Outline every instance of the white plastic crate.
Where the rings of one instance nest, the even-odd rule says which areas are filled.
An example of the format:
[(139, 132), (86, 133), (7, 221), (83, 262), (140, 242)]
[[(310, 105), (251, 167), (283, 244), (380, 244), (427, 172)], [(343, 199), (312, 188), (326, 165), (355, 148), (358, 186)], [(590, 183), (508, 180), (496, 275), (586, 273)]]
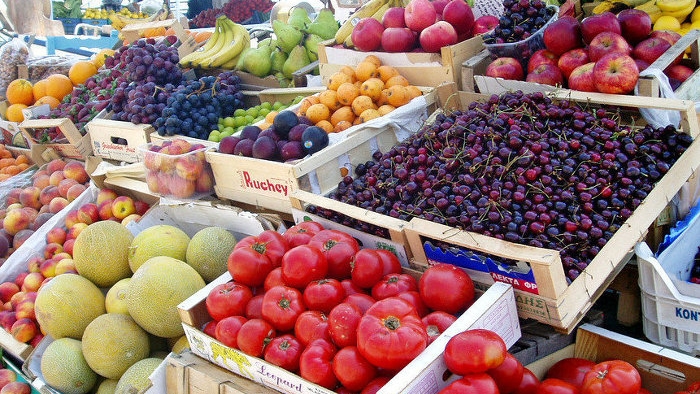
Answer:
[(700, 285), (689, 282), (696, 254), (700, 245), (700, 214), (697, 212), (688, 219), (687, 226), (670, 245), (655, 257), (648, 245), (642, 241), (635, 246), (639, 271), (639, 284), (641, 291), (641, 300), (644, 333), (649, 340), (663, 346), (670, 347), (698, 356), (700, 352)]

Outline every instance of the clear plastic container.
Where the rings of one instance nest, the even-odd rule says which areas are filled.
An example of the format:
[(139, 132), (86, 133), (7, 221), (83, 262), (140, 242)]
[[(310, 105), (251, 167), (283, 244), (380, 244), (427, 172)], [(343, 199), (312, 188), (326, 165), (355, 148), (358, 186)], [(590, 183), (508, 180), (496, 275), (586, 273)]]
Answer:
[(544, 31), (548, 25), (558, 19), (559, 7), (551, 5), (547, 8), (553, 8), (555, 11), (552, 17), (548, 20), (546, 24), (525, 40), (510, 43), (496, 44), (489, 44), (484, 42), (485, 47), (493, 57), (510, 57), (520, 59), (525, 64), (532, 54), (538, 50), (545, 48), (543, 37)]
[(195, 200), (210, 196), (214, 191), (214, 178), (210, 164), (206, 161), (205, 152), (208, 148), (201, 144), (194, 144), (182, 139), (165, 140), (162, 144), (149, 143), (138, 147), (139, 160), (143, 162), (146, 169), (146, 182), (150, 192), (163, 196), (184, 200)]

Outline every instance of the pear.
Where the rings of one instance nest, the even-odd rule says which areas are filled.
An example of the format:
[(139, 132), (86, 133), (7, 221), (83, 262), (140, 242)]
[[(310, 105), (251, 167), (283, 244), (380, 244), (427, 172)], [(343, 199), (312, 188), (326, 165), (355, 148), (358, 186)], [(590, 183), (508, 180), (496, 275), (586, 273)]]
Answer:
[(290, 79), (285, 77), (283, 73), (281, 71), (274, 74), (280, 85), (280, 87), (284, 88), (289, 87), (291, 83)]
[(274, 48), (271, 57), (272, 69), (271, 67), (272, 73), (281, 72), (284, 64), (288, 57), (288, 55), (279, 48)]
[(303, 37), (303, 33), (290, 25), (284, 23), (278, 20), (274, 20), (272, 24), (273, 26), (273, 30), (276, 36), (277, 46), (285, 52), (289, 54), (294, 47), (298, 45), (301, 41)]
[(309, 34), (306, 38), (304, 44), (308, 57), (311, 62), (318, 60), (318, 47), (319, 43), (325, 40), (321, 37), (315, 34)]
[(305, 29), (311, 22), (307, 9), (302, 7), (297, 6), (292, 8), (288, 19), (287, 24), (301, 31)]
[(269, 37), (258, 42), (257, 47), (268, 46), (272, 47), (273, 48), (277, 46), (277, 44), (276, 39)]
[(252, 49), (246, 52), (243, 61), (243, 70), (259, 77), (264, 77), (269, 75), (272, 65), (271, 58), (272, 48), (268, 46), (263, 46), (263, 47)]
[(283, 66), (282, 71), (285, 77), (292, 79), (294, 72), (310, 64), (309, 58), (304, 47), (300, 45), (298, 45), (293, 48)]
[(249, 47), (245, 47), (241, 52), (238, 57), (238, 60), (234, 68), (236, 70), (242, 71), (244, 70), (243, 66), (243, 62), (245, 58), (247, 52), (253, 49)]
[(335, 18), (334, 14), (329, 8), (323, 8), (319, 13), (312, 23), (308, 25), (306, 32), (320, 36), (324, 41), (335, 37), (335, 35), (339, 28), (339, 25)]

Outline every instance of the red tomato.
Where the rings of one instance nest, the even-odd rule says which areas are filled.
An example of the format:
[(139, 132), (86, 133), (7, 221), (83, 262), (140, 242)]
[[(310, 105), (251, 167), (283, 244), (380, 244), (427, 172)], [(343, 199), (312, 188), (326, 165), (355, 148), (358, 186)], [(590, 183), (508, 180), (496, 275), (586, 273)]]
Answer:
[(377, 283), (372, 287), (371, 294), (374, 299), (379, 300), (395, 296), (402, 292), (409, 291), (418, 291), (418, 283), (414, 277), (408, 274), (390, 274), (385, 276)]
[(358, 287), (366, 289), (370, 289), (384, 277), (384, 272), (383, 259), (377, 251), (372, 249), (362, 249), (356, 253), (351, 263), (351, 280)]
[(282, 257), (288, 249), (287, 241), (283, 238), (281, 234), (271, 230), (266, 230), (257, 236), (247, 236), (240, 240), (235, 246), (228, 259), (228, 270), (235, 281), (253, 287), (258, 286), (263, 284), (268, 274), (275, 268), (280, 266)]
[(246, 318), (250, 319), (254, 318), (258, 318), (262, 319), (262, 305), (264, 297), (264, 294), (260, 294), (255, 296), (250, 300), (246, 306), (245, 315)]
[(248, 319), (242, 316), (229, 316), (219, 321), (216, 326), (215, 331), (215, 337), (218, 341), (231, 348), (238, 348), (237, 341), (237, 336), (241, 327)]
[(216, 327), (218, 322), (214, 320), (213, 320), (204, 324), (202, 328), (202, 331), (206, 334), (213, 338), (216, 338)]
[(243, 324), (240, 328), (237, 337), (238, 348), (243, 352), (254, 357), (262, 357), (265, 345), (273, 338), (276, 336), (276, 332), (273, 326), (263, 319), (250, 319)]
[(369, 382), (365, 388), (359, 394), (376, 394), (388, 381), (389, 383), (390, 378), (386, 376), (378, 376)]
[(427, 331), (429, 343), (431, 343), (441, 334), (453, 323), (457, 320), (457, 317), (451, 314), (445, 312), (439, 311), (434, 311), (424, 316), (422, 319)]
[(299, 359), (304, 347), (298, 339), (293, 335), (289, 334), (285, 334), (271, 340), (269, 344), (265, 347), (264, 354), (264, 359), (268, 362), (292, 372), (298, 371), (299, 367)]
[(320, 223), (312, 221), (303, 221), (287, 229), (282, 235), (288, 242), (290, 248), (301, 245), (307, 244), (316, 233), (324, 229), (324, 228)]
[(308, 309), (320, 311), (324, 313), (329, 313), (332, 308), (342, 302), (345, 297), (345, 291), (341, 283), (337, 279), (326, 279), (316, 280), (309, 283), (303, 291), (303, 299)]
[(262, 318), (272, 324), (275, 329), (282, 332), (292, 330), (299, 315), (306, 310), (305, 306), (302, 299), (302, 293), (298, 290), (292, 287), (284, 286), (276, 286), (265, 292), (262, 305)]
[(359, 391), (366, 387), (369, 382), (377, 376), (377, 368), (363, 357), (355, 346), (348, 346), (340, 349), (335, 355), (333, 359), (333, 372), (343, 386), (352, 391)]
[(335, 346), (329, 342), (322, 339), (316, 339), (308, 344), (302, 353), (300, 359), (300, 364), (299, 373), (301, 377), (328, 389), (333, 389), (338, 385), (338, 380), (333, 372), (332, 361), (336, 352)]
[(536, 394), (537, 388), (541, 382), (537, 377), (532, 371), (527, 368), (524, 368), (522, 378), (518, 386), (511, 394)]
[(498, 388), (495, 381), (487, 373), (473, 373), (464, 376), (461, 378), (453, 382), (438, 392), (441, 394), (499, 394)]
[(282, 278), (282, 267), (276, 267), (267, 275), (264, 281), (263, 286), (264, 291), (268, 291), (271, 288), (278, 285), (286, 285)]
[(324, 339), (331, 341), (328, 318), (325, 314), (319, 311), (312, 310), (308, 310), (301, 313), (295, 322), (294, 333), (298, 340), (305, 346), (313, 340), (316, 339)]
[(603, 394), (607, 393), (624, 394), (636, 394), (641, 387), (641, 377), (637, 369), (631, 364), (622, 360), (611, 360), (598, 363), (585, 375), (581, 389), (581, 394)]
[(475, 290), (473, 282), (467, 273), (458, 267), (450, 264), (440, 263), (429, 267), (419, 279), (418, 284), (420, 294), (427, 306), (433, 310), (440, 310), (449, 313), (456, 314), (464, 310), (473, 302), (475, 295)]
[(510, 393), (518, 387), (523, 377), (524, 367), (521, 362), (510, 353), (506, 353), (506, 356), (504, 360), (499, 366), (490, 369), (486, 371), (495, 381), (501, 393)]
[(410, 291), (402, 292), (396, 295), (396, 297), (406, 300), (410, 303), (415, 307), (416, 311), (421, 318), (427, 315), (429, 311), (427, 307), (422, 300), (418, 291)]
[(212, 318), (216, 320), (221, 320), (226, 317), (231, 316), (243, 315), (247, 304), (253, 296), (252, 292), (249, 287), (235, 282), (228, 282), (215, 286), (209, 293), (205, 301), (207, 310)]
[(289, 250), (282, 259), (282, 280), (289, 286), (299, 289), (303, 289), (312, 281), (326, 278), (328, 271), (328, 263), (323, 253), (314, 247), (307, 245), (300, 245)]
[(687, 387), (684, 391), (681, 391), (674, 394), (700, 394), (700, 382), (693, 382), (692, 384)]
[(272, 230), (266, 230), (256, 236), (246, 236), (235, 244), (234, 249), (250, 248), (256, 250), (257, 252), (266, 256), (271, 260), (275, 267), (280, 266), (282, 257), (290, 248), (285, 238), (279, 232)]
[(364, 290), (358, 286), (353, 283), (351, 279), (345, 279), (341, 281), (341, 285), (342, 285), (345, 291), (345, 295), (347, 296), (353, 294), (360, 293), (364, 293)]
[(383, 276), (394, 273), (402, 273), (402, 268), (401, 263), (397, 256), (392, 252), (388, 250), (384, 249), (375, 249), (382, 259), (383, 267)]
[(347, 296), (343, 302), (352, 303), (360, 308), (362, 314), (364, 314), (369, 307), (377, 301), (369, 295), (362, 293), (357, 293), (353, 294)]
[(308, 245), (313, 246), (323, 252), (328, 262), (328, 277), (340, 280), (350, 278), (351, 268), (350, 264), (353, 257), (360, 249), (359, 243), (350, 235), (344, 232), (337, 230), (324, 229), (318, 232), (313, 236)]
[(357, 329), (357, 346), (361, 354), (374, 365), (381, 368), (391, 370), (399, 370), (405, 366), (426, 348), (428, 339), (426, 331), (420, 317), (413, 306), (405, 300), (394, 297), (390, 297), (378, 301), (370, 307), (361, 319)]
[(471, 329), (462, 332), (452, 337), (447, 343), (444, 352), (444, 356), (447, 368), (452, 372), (459, 375), (465, 375), (472, 373), (484, 372), (492, 368), (499, 366), (505, 359), (507, 352), (507, 348), (502, 338), (494, 332), (486, 329)]
[(583, 382), (584, 376), (594, 367), (596, 363), (586, 359), (574, 357), (568, 357), (570, 358), (565, 358), (557, 362), (549, 368), (546, 374), (546, 378), (557, 378), (572, 384), (578, 387), (581, 387)]
[(535, 392), (537, 394), (579, 394), (579, 389), (575, 386), (569, 383), (559, 379), (555, 378), (548, 378), (541, 381), (537, 388)]
[(340, 348), (348, 346), (355, 346), (357, 343), (357, 328), (361, 319), (363, 314), (359, 307), (350, 303), (345, 302), (338, 305), (332, 309), (328, 316), (328, 325), (329, 333), (333, 343)]

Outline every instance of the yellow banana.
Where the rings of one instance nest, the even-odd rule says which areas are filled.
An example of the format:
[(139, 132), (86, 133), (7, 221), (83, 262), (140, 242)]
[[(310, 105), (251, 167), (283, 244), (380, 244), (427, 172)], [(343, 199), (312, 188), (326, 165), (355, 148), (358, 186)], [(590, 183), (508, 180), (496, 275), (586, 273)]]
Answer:
[(352, 41), (352, 35), (349, 35), (345, 40), (343, 43), (344, 47), (349, 48), (354, 48), (354, 45)]
[(222, 51), (216, 54), (203, 63), (203, 67), (208, 68), (218, 68), (232, 59), (237, 57), (241, 53), (245, 46), (250, 44), (250, 36), (248, 30), (241, 24), (234, 23), (232, 28), (234, 33), (232, 41), (228, 43), (223, 47)]
[[(224, 31), (222, 23), (218, 18), (213, 33), (204, 45), (200, 49), (185, 56), (180, 59), (179, 64), (183, 67), (192, 67), (195, 61), (198, 61), (212, 54), (212, 50), (224, 39)], [(227, 19), (225, 16), (220, 17)]]
[(612, 1), (604, 0), (597, 4), (591, 11), (592, 14), (600, 14), (604, 12), (608, 11), (613, 8), (613, 3)]
[(228, 62), (221, 65), (220, 68), (226, 70), (234, 70), (236, 65), (238, 62), (243, 52), (242, 50), (241, 53), (232, 59), (228, 61)]
[(635, 9), (641, 10), (647, 13), (650, 17), (653, 24), (656, 20), (663, 14), (661, 10), (656, 4), (656, 0), (650, 0), (640, 5), (635, 7)]
[(692, 13), (696, 5), (694, 0), (686, 6), (686, 8), (671, 12), (672, 11), (662, 11), (662, 15), (671, 16), (677, 19), (679, 23), (683, 23), (687, 17), (689, 15)]
[(370, 0), (369, 2), (363, 5), (356, 11), (348, 17), (348, 18), (341, 26), (335, 34), (335, 40), (337, 44), (342, 44), (351, 34), (354, 27), (360, 19), (367, 17), (372, 17), (377, 10), (383, 6), (388, 0)]
[(393, 5), (392, 1), (388, 1), (379, 8), (372, 16), (375, 19), (380, 22), (382, 22), (382, 19), (385, 12)]
[(197, 67), (204, 68), (203, 63), (213, 56), (221, 52), (225, 46), (233, 40), (234, 32), (231, 26), (225, 24), (221, 27), (223, 27), (223, 33), (222, 38), (218, 39), (215, 46), (200, 57), (192, 62), (192, 67)]
[(657, 0), (656, 4), (666, 16), (669, 13), (680, 12), (678, 11), (684, 10), (688, 8), (692, 5), (693, 9), (696, 3), (696, 0)]

